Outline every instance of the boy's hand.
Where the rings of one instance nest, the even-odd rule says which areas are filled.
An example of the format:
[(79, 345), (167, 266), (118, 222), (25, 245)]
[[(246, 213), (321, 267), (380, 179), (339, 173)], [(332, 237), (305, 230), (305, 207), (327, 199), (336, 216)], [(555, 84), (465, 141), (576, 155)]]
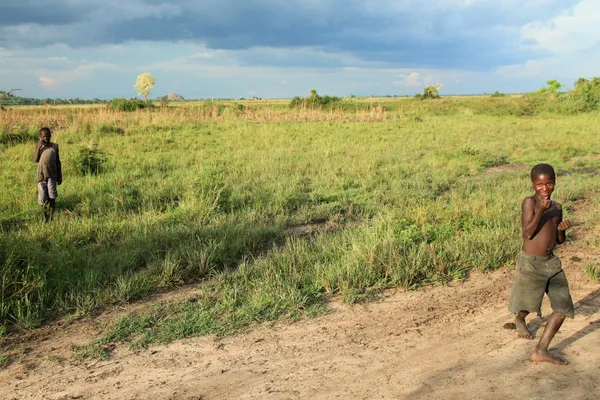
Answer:
[(571, 223), (568, 218), (565, 218), (558, 226), (558, 230), (561, 231), (565, 231), (571, 227)]
[(536, 211), (538, 212), (542, 212), (549, 209), (552, 203), (551, 199), (545, 198), (544, 199), (536, 204)]

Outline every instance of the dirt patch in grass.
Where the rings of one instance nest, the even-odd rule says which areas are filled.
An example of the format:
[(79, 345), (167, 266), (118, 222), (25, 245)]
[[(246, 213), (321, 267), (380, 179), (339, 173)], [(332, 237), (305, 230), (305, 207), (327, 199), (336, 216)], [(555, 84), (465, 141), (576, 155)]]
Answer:
[(523, 170), (527, 168), (527, 165), (522, 163), (513, 163), (511, 164), (505, 164), (498, 166), (491, 167), (487, 169), (483, 172), (484, 175), (495, 174), (499, 173), (515, 171), (519, 171)]

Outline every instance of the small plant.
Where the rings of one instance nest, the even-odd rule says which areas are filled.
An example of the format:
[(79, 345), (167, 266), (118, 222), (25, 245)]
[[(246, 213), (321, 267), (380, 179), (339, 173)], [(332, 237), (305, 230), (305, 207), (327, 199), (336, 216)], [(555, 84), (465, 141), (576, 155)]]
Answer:
[(66, 361), (66, 360), (64, 357), (60, 356), (52, 355), (54, 356), (49, 356), (49, 360), (61, 366), (63, 366)]
[(584, 267), (584, 271), (589, 280), (596, 281), (600, 281), (600, 267), (593, 265), (586, 265), (588, 266)]
[(0, 325), (0, 338), (1, 338), (7, 335), (8, 333), (8, 331), (5, 325)]
[(0, 369), (3, 369), (7, 367), (10, 363), (10, 361), (11, 361), (9, 356), (5, 354), (0, 354)]
[(88, 345), (73, 345), (71, 348), (74, 354), (74, 358), (78, 360), (93, 359), (97, 359), (108, 360), (110, 357), (110, 348), (96, 344), (92, 344)]
[(81, 148), (78, 153), (74, 158), (72, 162), (76, 170), (82, 175), (96, 175), (103, 171), (107, 158), (107, 156), (100, 150), (96, 146), (92, 141), (88, 146)]

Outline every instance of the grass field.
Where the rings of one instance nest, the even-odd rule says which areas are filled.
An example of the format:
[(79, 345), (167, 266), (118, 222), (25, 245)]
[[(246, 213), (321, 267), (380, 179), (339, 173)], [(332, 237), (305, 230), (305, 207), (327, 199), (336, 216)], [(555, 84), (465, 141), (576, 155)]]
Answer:
[[(412, 287), (466, 277), (471, 270), (488, 270), (511, 264), (520, 244), (519, 203), (529, 193), (528, 168), (541, 161), (555, 165), (559, 178), (554, 198), (564, 204), (566, 216), (576, 201), (586, 199), (597, 210), (600, 115), (595, 113), (566, 116), (548, 112), (531, 114), (521, 97), (448, 99), (439, 101), (391, 100), (338, 110), (289, 110), (283, 102), (272, 105), (204, 104), (122, 113), (96, 107), (11, 109), (0, 114), (0, 248), (1, 280), (0, 327), (31, 328), (58, 316), (76, 318), (114, 304), (125, 303), (184, 283), (205, 281), (194, 302), (160, 304), (142, 314), (123, 318), (103, 340), (131, 340), (138, 344), (206, 333), (226, 334), (259, 322), (322, 313), (330, 296), (337, 295), (350, 302), (366, 300), (388, 287)], [(35, 170), (32, 154), (40, 125), (53, 127), (64, 165), (64, 183), (59, 188), (56, 219), (44, 225), (36, 199)], [(80, 150), (92, 143), (108, 156), (104, 170), (96, 175), (79, 175), (75, 161)]]

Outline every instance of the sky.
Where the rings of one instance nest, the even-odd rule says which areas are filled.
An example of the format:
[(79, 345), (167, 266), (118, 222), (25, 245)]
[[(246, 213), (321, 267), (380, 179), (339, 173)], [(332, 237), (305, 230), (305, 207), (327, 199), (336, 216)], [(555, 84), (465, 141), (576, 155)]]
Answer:
[(104, 99), (137, 96), (134, 85), (139, 74), (149, 72), (157, 79), (151, 97), (175, 92), (186, 98), (286, 98), (309, 95), (311, 88), (324, 95), (346, 96), (412, 95), (421, 92), (427, 84), (441, 83), (440, 94), (516, 93), (538, 90), (551, 78), (571, 88), (578, 77), (600, 76), (600, 0), (168, 0), (0, 0), (0, 90), (20, 88), (15, 94), (26, 97)]

